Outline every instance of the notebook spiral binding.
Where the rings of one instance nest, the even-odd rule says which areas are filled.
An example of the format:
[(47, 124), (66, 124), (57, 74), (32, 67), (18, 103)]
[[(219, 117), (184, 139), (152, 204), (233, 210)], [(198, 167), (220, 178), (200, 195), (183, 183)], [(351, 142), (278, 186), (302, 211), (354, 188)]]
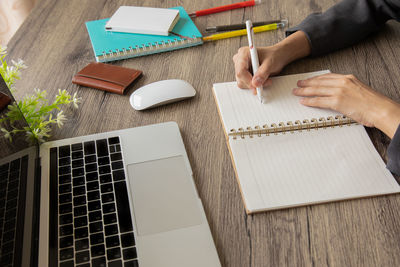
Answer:
[(116, 51), (108, 50), (110, 51), (103, 51), (102, 55), (97, 57), (100, 62), (109, 61), (106, 59), (112, 59), (114, 60), (146, 55), (177, 49), (183, 46), (190, 45), (191, 43), (195, 43), (202, 42), (202, 37), (198, 37), (193, 35), (191, 39), (190, 37), (181, 39), (176, 38), (172, 40), (156, 42), (157, 43), (148, 43), (140, 45), (136, 45), (135, 47), (130, 46), (129, 48), (116, 49)]
[(343, 115), (338, 115), (334, 117), (332, 116), (325, 118), (322, 117), (318, 119), (314, 118), (309, 120), (305, 118), (303, 121), (297, 120), (294, 123), (291, 121), (286, 122), (273, 123), (270, 125), (265, 124), (262, 127), (258, 125), (253, 128), (253, 127), (240, 128), (236, 129), (231, 129), (228, 135), (233, 137), (233, 139), (237, 139), (238, 136), (242, 139), (246, 138), (246, 136), (252, 138), (256, 136), (260, 137), (264, 135), (268, 136), (270, 134), (285, 134), (289, 132), (293, 134), (296, 131), (300, 132), (304, 130), (309, 131), (313, 129), (317, 130), (322, 128), (333, 127), (348, 125), (356, 123), (355, 121)]

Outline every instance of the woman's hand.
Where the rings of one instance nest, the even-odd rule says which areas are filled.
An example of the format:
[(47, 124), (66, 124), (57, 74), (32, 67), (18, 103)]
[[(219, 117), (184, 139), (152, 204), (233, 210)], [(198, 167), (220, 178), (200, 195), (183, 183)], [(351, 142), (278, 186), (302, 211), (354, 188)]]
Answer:
[(257, 48), (260, 65), (259, 69), (253, 76), (250, 72), (251, 62), (249, 48), (247, 47), (241, 47), (233, 57), (236, 79), (239, 88), (246, 89), (252, 89), (254, 94), (256, 94), (256, 87), (263, 86), (268, 86), (272, 82), (268, 78), (272, 75), (278, 74), (282, 70), (284, 66), (297, 59), (309, 55), (311, 50), (309, 42), (304, 32), (299, 31), (286, 38), (282, 41), (272, 46), (266, 47), (261, 47)]
[(332, 109), (341, 113), (363, 125), (370, 127), (375, 127), (381, 130), (387, 135), (392, 138), (400, 122), (400, 105), (392, 100), (374, 90), (360, 81), (352, 75), (345, 75), (330, 73), (303, 80), (299, 80), (297, 84), (298, 88), (293, 89), (293, 94), (299, 96), (304, 96), (300, 99), (300, 103), (307, 106)]

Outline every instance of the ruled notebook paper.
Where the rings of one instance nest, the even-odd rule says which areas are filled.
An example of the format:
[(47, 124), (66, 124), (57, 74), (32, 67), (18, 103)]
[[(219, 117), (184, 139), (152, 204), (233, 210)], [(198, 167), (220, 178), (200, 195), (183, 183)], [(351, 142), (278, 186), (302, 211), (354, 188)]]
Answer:
[[(313, 130), (281, 134), (274, 134), (233, 139), (229, 137), (228, 144), (245, 205), (248, 213), (348, 199), (400, 192), (400, 187), (389, 171), (385, 168), (385, 164), (375, 149), (362, 124), (338, 127), (329, 127)], [(276, 77), (267, 104), (260, 104), (257, 97), (251, 94), (250, 90), (242, 90), (237, 88), (235, 83), (214, 84), (214, 92), (218, 108), (226, 131), (242, 127), (290, 121), (331, 116), (338, 114), (333, 111), (309, 108), (304, 109), (298, 102), (298, 98), (291, 94), (292, 86), (297, 80), (313, 74), (307, 74)], [(258, 116), (253, 115), (259, 110)]]

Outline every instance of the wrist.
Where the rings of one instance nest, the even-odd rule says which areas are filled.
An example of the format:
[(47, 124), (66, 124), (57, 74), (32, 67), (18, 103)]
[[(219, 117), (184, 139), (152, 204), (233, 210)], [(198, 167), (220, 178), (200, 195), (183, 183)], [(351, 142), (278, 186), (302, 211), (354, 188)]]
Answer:
[(374, 126), (384, 132), (388, 137), (393, 138), (394, 135), (400, 123), (400, 105), (389, 98), (384, 100), (382, 104), (377, 107), (380, 110), (375, 112), (371, 111), (373, 113), (371, 116), (374, 122)]
[(286, 65), (296, 60), (310, 55), (311, 51), (311, 46), (308, 39), (306, 35), (303, 31), (297, 31), (278, 43), (273, 46), (281, 56), (283, 61), (284, 65)]

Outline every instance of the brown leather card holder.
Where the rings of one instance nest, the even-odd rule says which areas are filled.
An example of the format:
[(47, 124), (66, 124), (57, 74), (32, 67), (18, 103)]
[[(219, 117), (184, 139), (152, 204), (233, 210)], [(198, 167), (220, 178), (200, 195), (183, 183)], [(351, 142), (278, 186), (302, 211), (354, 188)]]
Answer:
[(142, 74), (142, 71), (108, 64), (94, 62), (89, 64), (81, 70), (73, 77), (72, 82), (76, 84), (84, 86), (98, 89), (122, 95), (127, 87)]
[(11, 98), (3, 93), (0, 92), (0, 112), (11, 102)]

